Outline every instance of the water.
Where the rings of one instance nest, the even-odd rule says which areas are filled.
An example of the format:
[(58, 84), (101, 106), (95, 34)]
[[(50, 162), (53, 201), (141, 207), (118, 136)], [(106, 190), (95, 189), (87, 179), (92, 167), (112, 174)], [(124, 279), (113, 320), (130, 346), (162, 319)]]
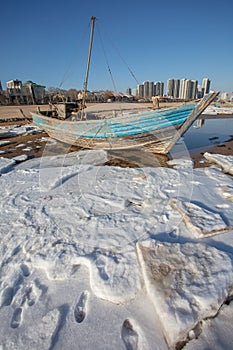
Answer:
[[(168, 155), (156, 154), (149, 152), (146, 148), (138, 149), (116, 150), (108, 151), (109, 160), (106, 165), (126, 167), (150, 167), (167, 166), (166, 162), (170, 159), (183, 158), (191, 158), (202, 152), (206, 152), (214, 145), (220, 145), (229, 140), (233, 140), (233, 115), (232, 118), (206, 119), (196, 121), (193, 125), (175, 145)], [(65, 150), (63, 150), (64, 144), (57, 142), (56, 151), (59, 151), (60, 153), (67, 152), (67, 145), (65, 146)], [(78, 150), (76, 146), (70, 148), (71, 151)]]
[(184, 134), (183, 139), (184, 143), (191, 154), (197, 153), (200, 149), (205, 151), (212, 146), (217, 144), (221, 144), (227, 141), (233, 140), (233, 115), (232, 118), (210, 119), (203, 119), (202, 121), (203, 123), (201, 127), (197, 126), (201, 124), (201, 120), (196, 121), (190, 129)]
[(167, 166), (166, 162), (170, 159), (183, 158), (189, 158), (206, 151), (214, 145), (220, 145), (229, 140), (233, 140), (233, 115), (232, 118), (208, 119), (197, 120), (193, 125), (176, 144), (170, 152), (169, 155), (161, 155), (148, 152), (144, 149), (140, 150), (136, 149), (119, 151), (112, 151), (107, 153), (113, 158), (109, 163), (109, 165), (124, 166), (122, 165), (134, 167), (150, 166), (154, 167), (161, 166)]

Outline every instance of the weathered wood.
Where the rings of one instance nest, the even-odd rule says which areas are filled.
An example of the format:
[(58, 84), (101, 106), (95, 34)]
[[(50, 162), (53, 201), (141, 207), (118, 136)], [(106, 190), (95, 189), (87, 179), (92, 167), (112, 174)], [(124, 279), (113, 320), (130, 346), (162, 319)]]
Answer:
[[(145, 147), (150, 151), (163, 154), (168, 153), (178, 140), (219, 93), (211, 93), (196, 105), (182, 106), (176, 108), (157, 111), (151, 111), (128, 114), (121, 113), (117, 117), (110, 119), (100, 119), (72, 121), (73, 120), (60, 120), (55, 118), (47, 117), (41, 114), (33, 114), (33, 119), (36, 124), (45, 130), (52, 137), (68, 144), (89, 148), (103, 149), (107, 150), (112, 149), (125, 149), (141, 147)], [(112, 111), (113, 116), (115, 111)]]

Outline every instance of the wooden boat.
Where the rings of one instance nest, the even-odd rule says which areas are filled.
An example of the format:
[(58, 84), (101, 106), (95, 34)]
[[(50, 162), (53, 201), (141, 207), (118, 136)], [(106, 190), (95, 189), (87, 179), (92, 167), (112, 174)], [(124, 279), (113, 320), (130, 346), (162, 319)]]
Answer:
[[(174, 145), (218, 94), (218, 92), (212, 92), (204, 97), (198, 104), (186, 104), (175, 108), (161, 109), (156, 110), (142, 109), (139, 104), (134, 104), (130, 103), (126, 104), (108, 103), (93, 106), (89, 108), (78, 110), (76, 103), (67, 103), (55, 105), (55, 109), (43, 112), (32, 113), (33, 122), (47, 132), (49, 136), (65, 143), (86, 148), (105, 149), (105, 150), (122, 149), (141, 147), (145, 147), (152, 152), (165, 154), (169, 152)], [(92, 45), (94, 29), (95, 17), (92, 17), (92, 29), (90, 37), (90, 41), (86, 74), (86, 79), (84, 85), (84, 99), (82, 105), (85, 105), (85, 99), (87, 88), (88, 77)]]

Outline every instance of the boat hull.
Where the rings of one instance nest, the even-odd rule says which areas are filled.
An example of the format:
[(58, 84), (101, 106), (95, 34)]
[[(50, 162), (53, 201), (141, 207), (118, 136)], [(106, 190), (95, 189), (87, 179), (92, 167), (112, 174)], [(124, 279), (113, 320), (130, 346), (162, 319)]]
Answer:
[(177, 132), (178, 124), (177, 128), (171, 127), (159, 132), (153, 133), (149, 133), (141, 134), (140, 137), (120, 137), (116, 138), (96, 139), (90, 139), (83, 137), (78, 136), (59, 133), (47, 130), (48, 135), (51, 137), (67, 144), (89, 149), (118, 150), (132, 148), (145, 147), (153, 152), (165, 154), (170, 141), (173, 139), (174, 135)]
[(61, 120), (34, 113), (32, 115), (34, 123), (47, 132), (49, 136), (67, 144), (92, 149), (116, 150), (141, 147), (145, 147), (149, 150), (156, 153), (167, 154), (173, 146), (217, 95), (219, 93), (211, 93), (203, 98), (197, 105), (187, 105), (172, 109), (143, 112), (139, 114), (135, 114), (113, 118), (114, 119), (87, 121), (83, 120), (79, 121)]

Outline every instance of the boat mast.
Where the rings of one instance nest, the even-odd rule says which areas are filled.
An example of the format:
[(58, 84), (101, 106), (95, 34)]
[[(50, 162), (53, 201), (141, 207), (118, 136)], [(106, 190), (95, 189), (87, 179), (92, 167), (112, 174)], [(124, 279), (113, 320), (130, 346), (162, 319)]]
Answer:
[(95, 23), (96, 18), (97, 17), (93, 16), (91, 18), (92, 23), (90, 37), (89, 47), (88, 56), (87, 64), (86, 69), (86, 75), (84, 85), (83, 103), (83, 107), (85, 104), (86, 96), (88, 80), (89, 71), (90, 63), (92, 48), (93, 39)]

